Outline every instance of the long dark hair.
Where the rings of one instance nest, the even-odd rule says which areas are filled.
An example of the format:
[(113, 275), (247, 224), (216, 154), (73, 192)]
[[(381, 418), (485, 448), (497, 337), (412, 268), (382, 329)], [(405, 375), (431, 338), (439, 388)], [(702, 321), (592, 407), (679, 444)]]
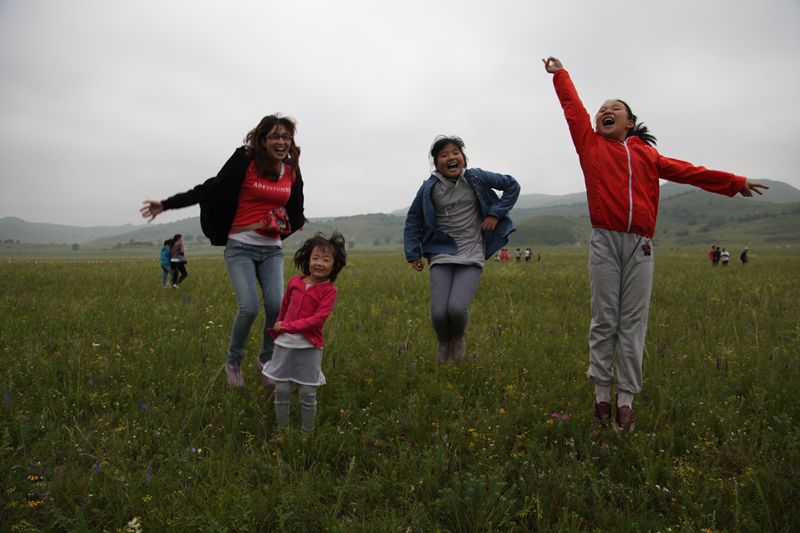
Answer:
[(624, 100), (617, 99), (618, 102), (622, 103), (625, 107), (629, 117), (634, 123), (634, 127), (628, 130), (626, 134), (626, 138), (634, 136), (638, 137), (649, 146), (656, 146), (656, 138), (653, 134), (649, 132), (648, 128), (641, 122), (637, 123), (637, 117), (632, 111), (629, 105)]
[(293, 264), (307, 276), (310, 275), (310, 259), (314, 248), (319, 247), (332, 253), (334, 262), (329, 279), (333, 283), (339, 272), (343, 269), (346, 264), (346, 260), (345, 239), (340, 232), (334, 231), (330, 238), (326, 238), (321, 232), (317, 232), (314, 236), (306, 240), (301, 247), (295, 254), (293, 258)]
[[(278, 125), (284, 126), (293, 139), (296, 131), (296, 124), (294, 119), (276, 114), (263, 117), (258, 125), (248, 132), (244, 140), (248, 155), (254, 162), (261, 176), (271, 181), (279, 180), (279, 174), (275, 169), (274, 163), (267, 153), (263, 145), (268, 134)], [(283, 161), (297, 170), (299, 162), (300, 149), (292, 139), (288, 157)]]

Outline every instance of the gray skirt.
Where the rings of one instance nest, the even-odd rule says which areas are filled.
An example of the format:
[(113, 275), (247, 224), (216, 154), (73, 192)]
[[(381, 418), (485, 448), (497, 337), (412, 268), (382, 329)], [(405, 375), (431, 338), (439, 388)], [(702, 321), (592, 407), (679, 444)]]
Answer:
[(322, 348), (291, 348), (275, 345), (271, 360), (264, 366), (263, 374), (276, 381), (291, 381), (301, 385), (318, 386), (326, 383), (325, 377), (321, 369)]

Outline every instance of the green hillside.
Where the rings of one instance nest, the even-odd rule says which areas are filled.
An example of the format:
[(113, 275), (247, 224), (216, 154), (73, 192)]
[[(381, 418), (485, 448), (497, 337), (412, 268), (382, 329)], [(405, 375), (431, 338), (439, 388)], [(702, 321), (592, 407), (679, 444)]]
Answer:
[(13, 241), (34, 244), (64, 244), (83, 243), (90, 240), (109, 236), (133, 230), (136, 227), (129, 224), (122, 226), (105, 226), (83, 227), (44, 223), (29, 222), (17, 217), (2, 217), (0, 221), (0, 242)]
[[(709, 245), (713, 243), (733, 245), (772, 244), (800, 244), (800, 191), (785, 183), (766, 181), (771, 187), (762, 198), (729, 198), (679, 184), (668, 183), (662, 186), (656, 242), (673, 245)], [(157, 223), (113, 228), (85, 228), (31, 223), (9, 217), (0, 220), (0, 236), (7, 246), (14, 246), (16, 241), (35, 244), (60, 243), (70, 245), (77, 242), (83, 250), (106, 249), (131, 250), (155, 247), (176, 233), (184, 234), (186, 242), (194, 245), (208, 242), (202, 235), (198, 216), (164, 224)], [(553, 198), (532, 198), (519, 204), (510, 214), (519, 229), (511, 236), (510, 246), (566, 245), (587, 242), (591, 232), (585, 194), (563, 195), (561, 203)], [(397, 250), (402, 247), (405, 212), (399, 215), (382, 213), (310, 220), (302, 232), (287, 241), (286, 246), (292, 249), (300, 243), (302, 237), (318, 231), (329, 234), (335, 229), (342, 231), (351, 249), (364, 250), (376, 249)], [(545, 200), (559, 204), (524, 207)]]
[(345, 237), (348, 242), (348, 247), (352, 246), (356, 249), (384, 247), (402, 248), (405, 217), (396, 216), (387, 214), (379, 213), (329, 219), (312, 219), (303, 229), (303, 234), (311, 236), (314, 232), (320, 231), (328, 235), (334, 230), (340, 231)]
[[(747, 198), (739, 196), (730, 198), (685, 185), (667, 183), (662, 188), (655, 239), (659, 243), (675, 245), (701, 245), (716, 243), (734, 245), (764, 243), (780, 245), (800, 243), (800, 191), (784, 183), (764, 180), (770, 187), (763, 197)], [(568, 244), (586, 241), (591, 232), (586, 201), (574, 204), (527, 209), (514, 209), (512, 215), (519, 229), (511, 238), (512, 243), (539, 245)]]
[[(755, 197), (759, 200), (774, 203), (787, 203), (800, 202), (800, 190), (784, 182), (760, 179), (758, 182), (768, 186), (770, 188), (763, 191), (763, 195)], [(666, 182), (661, 186), (660, 197), (663, 200), (686, 192), (699, 191), (695, 186), (688, 185), (670, 182)]]
[(202, 233), (199, 217), (192, 217), (169, 223), (157, 223), (147, 224), (126, 232), (91, 240), (80, 245), (84, 248), (110, 248), (148, 246), (155, 246), (159, 245), (176, 234), (182, 234), (186, 242), (193, 242), (206, 240)]
[[(549, 246), (587, 242), (591, 232), (591, 227), (587, 217), (569, 217), (546, 214), (542, 215), (530, 215), (520, 219), (515, 217), (517, 231), (510, 236), (509, 246), (541, 246), (545, 245)], [(524, 212), (529, 213), (530, 210)]]
[[(329, 234), (334, 230), (340, 231), (345, 237), (351, 249), (398, 247), (402, 245), (404, 218), (386, 214), (369, 214), (325, 219), (311, 219), (301, 231), (287, 240), (287, 247), (292, 248), (299, 245), (302, 237), (309, 236), (318, 231)], [(181, 233), (188, 242), (201, 242), (205, 239), (202, 233), (198, 216), (166, 224), (149, 224), (129, 232), (93, 240), (81, 245), (84, 249), (155, 246), (177, 233)]]
[(773, 203), (739, 197), (729, 198), (700, 191), (693, 191), (667, 199), (661, 202), (656, 236), (658, 240), (680, 244), (726, 243), (745, 244), (756, 242), (780, 244), (791, 244), (800, 242), (800, 202), (784, 203)]

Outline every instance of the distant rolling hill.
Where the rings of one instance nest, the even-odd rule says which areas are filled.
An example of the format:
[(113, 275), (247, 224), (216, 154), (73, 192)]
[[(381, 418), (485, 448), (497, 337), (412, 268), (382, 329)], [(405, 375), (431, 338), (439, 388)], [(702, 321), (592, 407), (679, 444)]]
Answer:
[[(770, 188), (764, 191), (762, 196), (755, 195), (753, 199), (760, 201), (775, 203), (787, 203), (800, 202), (800, 190), (784, 182), (772, 180), (757, 180)], [(671, 197), (689, 192), (702, 192), (718, 198), (725, 198), (718, 195), (707, 193), (693, 186), (669, 182), (665, 182), (661, 187), (660, 196), (662, 200)]]
[[(552, 195), (535, 193), (529, 194), (520, 194), (514, 209), (519, 210), (553, 208), (550, 212), (573, 213), (571, 209), (560, 209), (581, 204), (586, 205), (586, 192), (579, 192), (562, 195)], [(777, 203), (788, 203), (800, 201), (800, 190), (783, 182), (771, 180), (760, 180), (771, 188), (765, 192), (764, 197), (756, 197), (762, 200)], [(662, 201), (671, 197), (693, 191), (699, 191), (695, 186), (666, 182), (661, 186), (660, 197)], [(405, 216), (409, 207), (407, 207), (391, 211), (391, 215)]]
[[(402, 237), (404, 218), (386, 214), (368, 214), (346, 217), (312, 219), (297, 233), (287, 240), (286, 246), (290, 249), (300, 245), (301, 238), (313, 235), (317, 230), (329, 235), (334, 229), (340, 231), (346, 238), (350, 246), (358, 249), (393, 246), (398, 248), (402, 243)], [(121, 234), (94, 239), (81, 246), (88, 248), (112, 248), (120, 244), (144, 242), (159, 243), (177, 233), (190, 237), (189, 242), (196, 241), (198, 237), (203, 238), (198, 216), (166, 224), (152, 224)]]
[[(659, 213), (655, 237), (656, 242), (680, 245), (690, 245), (720, 243), (740, 244), (757, 243), (783, 244), (800, 243), (800, 190), (785, 183), (769, 180), (760, 180), (770, 187), (763, 195), (750, 198), (738, 196), (731, 198), (707, 192), (692, 186), (667, 182), (661, 187)], [(512, 242), (527, 242), (549, 244), (561, 237), (563, 245), (569, 243), (568, 238), (572, 236), (575, 242), (585, 242), (590, 237), (591, 227), (588, 217), (588, 208), (585, 197), (579, 202), (568, 205), (555, 205), (530, 209), (515, 208), (512, 213), (519, 229), (511, 238)]]
[(5, 217), (0, 219), (0, 242), (10, 240), (33, 244), (71, 244), (76, 243), (80, 244), (94, 239), (122, 233), (129, 231), (133, 231), (136, 227), (132, 225), (83, 227), (44, 223), (29, 222), (16, 217)]
[[(765, 243), (785, 244), (800, 243), (800, 190), (782, 182), (762, 180), (771, 187), (764, 196), (747, 199), (740, 197), (728, 198), (685, 185), (667, 183), (662, 186), (656, 241), (679, 245), (722, 243), (738, 244)], [(0, 220), (0, 241), (18, 241), (37, 244), (57, 243), (68, 244), (78, 243), (83, 248), (109, 248), (138, 245), (156, 246), (177, 232), (186, 235), (192, 243), (202, 236), (198, 216), (169, 223), (85, 228), (26, 222), (17, 218), (7, 217)], [(561, 196), (531, 194), (521, 196), (511, 214), (518, 228), (508, 246), (534, 246), (585, 243), (591, 232), (585, 193), (575, 193)], [(300, 237), (320, 231), (328, 234), (335, 229), (342, 232), (355, 249), (399, 249), (402, 244), (405, 209), (388, 214), (380, 213), (310, 220), (301, 233), (286, 242), (289, 248), (299, 245)]]

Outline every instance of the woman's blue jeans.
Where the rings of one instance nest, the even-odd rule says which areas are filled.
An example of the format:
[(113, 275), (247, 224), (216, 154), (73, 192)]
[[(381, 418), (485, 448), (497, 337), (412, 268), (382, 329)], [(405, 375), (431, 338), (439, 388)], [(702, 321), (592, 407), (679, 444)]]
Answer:
[(232, 326), (230, 347), (228, 354), (228, 363), (240, 367), (244, 356), (244, 348), (252, 325), (258, 313), (259, 305), (259, 285), (267, 320), (263, 329), (263, 342), (258, 358), (263, 364), (271, 359), (274, 345), (273, 339), (266, 329), (274, 324), (277, 319), (282, 302), (284, 282), (283, 278), (284, 260), (282, 248), (278, 246), (255, 246), (229, 240), (226, 246), (224, 254), (227, 270), (237, 297), (238, 310)]

